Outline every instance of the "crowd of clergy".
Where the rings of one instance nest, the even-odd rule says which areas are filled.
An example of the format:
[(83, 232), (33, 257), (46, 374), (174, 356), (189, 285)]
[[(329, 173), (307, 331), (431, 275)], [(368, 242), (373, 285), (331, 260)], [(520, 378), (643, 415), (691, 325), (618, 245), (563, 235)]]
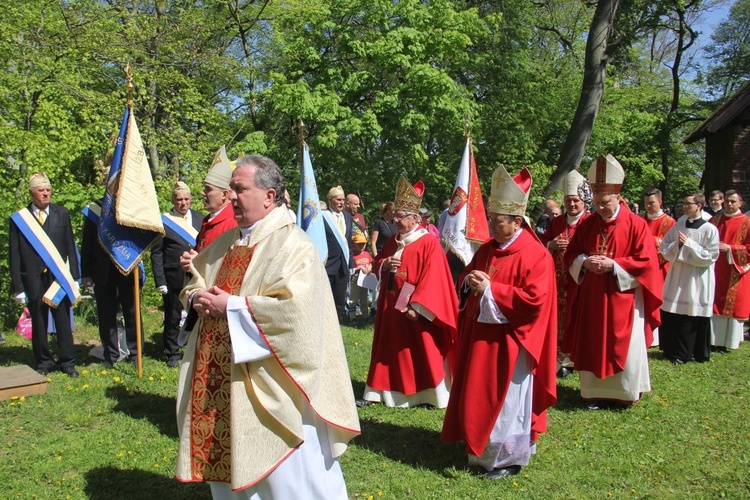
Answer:
[[(613, 155), (599, 156), (584, 176), (574, 170), (563, 179), (563, 210), (548, 203), (545, 225), (532, 225), (526, 215), (533, 178), (527, 168), (512, 177), (502, 165), (493, 173), (487, 207), (490, 240), (477, 243), (472, 261), (456, 265), (422, 204), (426, 185), (399, 177), (393, 202), (385, 203), (369, 235), (358, 197), (335, 185), (328, 193), (324, 219), (328, 256), (323, 262), (312, 242), (296, 224), (279, 168), (268, 158), (248, 156), (231, 163), (221, 147), (207, 173), (201, 194), (205, 215), (193, 209), (190, 187), (178, 181), (172, 190), (172, 210), (162, 215), (166, 233), (150, 252), (156, 288), (164, 299), (164, 353), (167, 366), (181, 368), (178, 408), (180, 443), (177, 477), (182, 481), (208, 481), (216, 498), (293, 494), (288, 479), (309, 470), (299, 493), (315, 491), (325, 498), (347, 496), (337, 459), (359, 430), (354, 408), (378, 404), (401, 408), (427, 406), (446, 409), (441, 440), (465, 442), (469, 463), (490, 480), (516, 475), (536, 451), (538, 436), (547, 430), (546, 410), (557, 402), (556, 379), (578, 371), (582, 403), (589, 411), (629, 408), (651, 389), (647, 350), (657, 346), (671, 363), (707, 362), (712, 353), (738, 349), (750, 311), (750, 218), (742, 213), (742, 197), (735, 191), (690, 194), (681, 201), (683, 214), (676, 220), (662, 210), (662, 193), (655, 188), (645, 193), (642, 216), (619, 196), (626, 172)], [(40, 172), (28, 182), (32, 203), (11, 217), (9, 253), (13, 296), (31, 310), (33, 350), (39, 373), (46, 374), (56, 367), (76, 377), (69, 297), (55, 289), (57, 283), (79, 281), (95, 290), (104, 367), (136, 354), (134, 284), (118, 272), (95, 240), (100, 202), (87, 206), (80, 269), (68, 212), (51, 201), (51, 181)], [(352, 395), (339, 325), (366, 321), (373, 315), (375, 323), (370, 365), (362, 397)], [(51, 326), (57, 331), (57, 362), (46, 339)], [(451, 200), (440, 219), (461, 210), (461, 200)], [(117, 309), (124, 315), (125, 340), (118, 338)]]

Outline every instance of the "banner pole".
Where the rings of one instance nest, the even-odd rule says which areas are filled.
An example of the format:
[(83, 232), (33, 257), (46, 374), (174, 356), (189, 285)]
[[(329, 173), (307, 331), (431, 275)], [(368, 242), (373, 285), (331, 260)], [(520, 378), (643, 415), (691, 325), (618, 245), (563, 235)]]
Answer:
[(138, 265), (132, 273), (134, 277), (134, 288), (135, 304), (134, 303), (135, 312), (136, 342), (137, 346), (136, 351), (137, 351), (136, 364), (138, 377), (141, 378), (143, 374), (142, 371), (142, 344), (141, 340), (142, 336), (141, 327), (140, 295), (139, 284), (139, 275), (140, 273)]

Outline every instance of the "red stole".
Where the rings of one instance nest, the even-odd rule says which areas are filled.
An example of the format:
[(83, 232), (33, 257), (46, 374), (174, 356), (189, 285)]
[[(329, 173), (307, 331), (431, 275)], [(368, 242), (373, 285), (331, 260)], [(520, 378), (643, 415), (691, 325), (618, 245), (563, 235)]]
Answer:
[(462, 304), (466, 304), (459, 316), (459, 345), (453, 386), (445, 418), (441, 439), (445, 441), (466, 441), (468, 454), (482, 455), (505, 399), (521, 346), (527, 351), (533, 360), (532, 440), (536, 441), (538, 434), (546, 431), (546, 409), (556, 402), (556, 367), (557, 309), (553, 261), (548, 252), (529, 231), (524, 230), (508, 248), (501, 250), (496, 240), (490, 240), (481, 246), (459, 280), (461, 284), (469, 272), (475, 269), (483, 270), (492, 277), (491, 288), (493, 298), (510, 323), (504, 324), (491, 324), (477, 323), (480, 296), (462, 290)]
[[(425, 389), (435, 388), (445, 377), (444, 359), (452, 352), (455, 343), (458, 302), (446, 258), (438, 240), (426, 234), (405, 247), (401, 256), (401, 265), (396, 272), (382, 278), (379, 294), (370, 366), (366, 383), (373, 389), (383, 391), (396, 391), (409, 396)], [(432, 322), (420, 316), (416, 321), (407, 320), (404, 314), (394, 308), (405, 282), (416, 286), (409, 303), (419, 303), (436, 315)], [(373, 266), (373, 272), (378, 272), (383, 260), (397, 252), (396, 235), (388, 240)]]
[[(191, 446), (193, 480), (231, 482), (231, 391), (231, 375), (232, 363), (231, 344), (228, 325), (226, 318), (205, 317), (200, 331), (196, 349), (190, 404)], [(253, 254), (253, 248), (238, 246), (230, 249), (224, 258), (214, 285), (233, 295), (239, 295), (244, 276)]]
[(200, 252), (213, 242), (219, 236), (227, 230), (237, 227), (232, 206), (228, 205), (221, 210), (218, 214), (209, 221), (209, 215), (204, 218), (199, 232), (196, 238), (196, 250)]
[[(601, 379), (622, 371), (626, 362), (633, 325), (633, 314), (635, 306), (635, 289), (620, 291), (613, 273), (599, 274), (587, 271), (578, 291), (572, 311), (566, 345), (577, 370), (589, 371)], [(566, 268), (569, 269), (574, 260), (581, 254), (589, 255), (602, 254), (611, 258), (628, 273), (637, 279), (643, 292), (645, 324), (645, 339), (647, 348), (653, 341), (653, 329), (661, 325), (659, 306), (662, 302), (663, 281), (658, 266), (658, 261), (654, 238), (644, 220), (630, 212), (626, 205), (620, 201), (620, 212), (614, 220), (603, 221), (598, 214), (594, 214), (581, 223), (569, 245), (564, 258)]]
[(743, 215), (732, 217), (721, 215), (711, 219), (711, 223), (718, 228), (720, 241), (731, 246), (733, 265), (729, 264), (726, 252), (720, 252), (720, 256), (715, 265), (715, 274), (716, 280), (715, 291), (714, 314), (739, 319), (746, 319), (750, 314), (750, 278), (747, 278), (750, 267), (748, 256), (750, 252), (750, 217)]
[(658, 218), (654, 219), (649, 219), (647, 214), (644, 214), (643, 217), (655, 239), (655, 244), (657, 248), (657, 255), (662, 276), (662, 280), (665, 280), (670, 264), (661, 253), (658, 253), (658, 248), (669, 230), (676, 222), (673, 218), (665, 214)]

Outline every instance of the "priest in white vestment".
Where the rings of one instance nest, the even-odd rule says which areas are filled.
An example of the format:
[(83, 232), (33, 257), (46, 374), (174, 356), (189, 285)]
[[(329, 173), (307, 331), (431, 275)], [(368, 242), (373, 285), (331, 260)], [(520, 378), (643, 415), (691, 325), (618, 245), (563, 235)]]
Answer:
[(180, 442), (175, 476), (182, 482), (209, 482), (214, 498), (284, 498), (347, 499), (346, 487), (337, 458), (345, 451), (348, 442), (359, 433), (359, 424), (339, 325), (330, 289), (324, 285), (327, 276), (311, 239), (290, 220), (283, 198), (285, 182), (274, 161), (257, 155), (240, 158), (232, 175), (230, 198), (238, 228), (227, 231), (193, 260), (190, 267), (193, 278), (181, 295), (187, 307), (192, 307), (199, 318), (192, 328), (181, 367), (177, 404), (177, 414)]
[(672, 263), (667, 274), (663, 291), (662, 320), (661, 330), (662, 334), (661, 348), (665, 357), (675, 364), (679, 365), (693, 359), (702, 363), (710, 359), (711, 345), (711, 318), (713, 311), (715, 285), (714, 264), (719, 256), (719, 237), (717, 228), (702, 217), (705, 196), (701, 193), (694, 193), (684, 199), (684, 214), (665, 236), (659, 248), (661, 254)]

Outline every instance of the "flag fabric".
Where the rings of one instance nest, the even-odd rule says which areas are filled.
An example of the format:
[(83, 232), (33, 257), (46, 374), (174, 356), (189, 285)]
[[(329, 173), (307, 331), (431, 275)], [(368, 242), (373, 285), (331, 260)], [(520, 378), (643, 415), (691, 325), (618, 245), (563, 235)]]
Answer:
[(130, 105), (128, 105), (124, 114), (113, 155), (99, 219), (98, 232), (100, 242), (120, 272), (126, 275), (142, 260), (143, 256), (164, 232), (157, 198), (150, 170), (138, 129)]
[(441, 238), (447, 249), (454, 253), (465, 265), (469, 264), (475, 252), (481, 244), (490, 239), (486, 214), (476, 170), (476, 163), (473, 155), (471, 138), (467, 137), (466, 145), (459, 170), (458, 177), (451, 197), (445, 224), (442, 229)]
[(327, 261), (328, 253), (323, 216), (321, 212), (319, 196), (314, 173), (310, 158), (309, 151), (307, 144), (303, 143), (302, 172), (302, 177), (300, 185), (300, 191), (297, 215), (297, 225), (305, 231), (312, 239), (324, 263)]

